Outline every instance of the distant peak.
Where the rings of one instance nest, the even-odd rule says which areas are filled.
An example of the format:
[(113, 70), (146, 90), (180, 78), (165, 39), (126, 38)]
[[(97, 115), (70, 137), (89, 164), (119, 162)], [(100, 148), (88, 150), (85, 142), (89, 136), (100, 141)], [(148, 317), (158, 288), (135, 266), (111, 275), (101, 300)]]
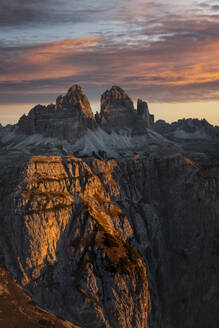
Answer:
[(67, 94), (76, 93), (74, 92), (82, 93), (83, 95), (83, 91), (81, 87), (82, 86), (80, 86), (76, 84), (74, 85), (72, 85), (68, 90)]
[(85, 117), (89, 118), (94, 119), (93, 115), (89, 101), (87, 97), (83, 92), (82, 88), (78, 85), (76, 84), (71, 86), (68, 90), (67, 94), (63, 97), (64, 96), (59, 96), (56, 101), (56, 108), (60, 110), (64, 108), (72, 108), (73, 110), (77, 110), (84, 114), (86, 116)]
[(148, 105), (147, 102), (144, 101), (140, 99), (138, 99), (137, 104), (137, 111), (139, 115), (149, 115)]
[(112, 86), (110, 90), (107, 90), (102, 94), (101, 99), (101, 111), (104, 110), (117, 107), (124, 107), (130, 110), (134, 110), (134, 106), (132, 101), (125, 91), (120, 87), (118, 86)]
[(116, 97), (115, 98), (120, 96), (121, 97), (128, 97), (127, 93), (121, 88), (122, 87), (116, 86), (115, 85), (111, 87), (110, 90), (106, 90), (103, 94), (102, 97), (105, 97), (107, 95), (111, 95), (112, 97)]
[(84, 94), (82, 89), (79, 85), (75, 84), (77, 85), (74, 85), (69, 88), (67, 93), (65, 97), (67, 101), (68, 102), (72, 103), (71, 99), (76, 100), (76, 99), (78, 100), (79, 98), (84, 100), (86, 99), (87, 101), (85, 102), (88, 102), (88, 100), (86, 96)]
[(115, 85), (111, 87), (110, 91), (116, 91), (121, 93), (125, 93), (125, 91), (120, 87)]

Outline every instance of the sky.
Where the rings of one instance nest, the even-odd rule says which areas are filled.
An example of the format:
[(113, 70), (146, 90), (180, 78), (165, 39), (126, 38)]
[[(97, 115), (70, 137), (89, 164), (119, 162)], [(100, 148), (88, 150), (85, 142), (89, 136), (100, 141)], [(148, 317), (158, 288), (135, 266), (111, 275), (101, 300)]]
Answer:
[(99, 100), (102, 93), (113, 85), (120, 85), (136, 103), (137, 97), (148, 101), (150, 110), (157, 119), (164, 119), (170, 122), (183, 117), (205, 118), (214, 125), (219, 125), (219, 0), (122, 0), (0, 0), (0, 124), (15, 123), (22, 114), (27, 112), (36, 104), (54, 103), (57, 96), (65, 93), (70, 86), (76, 83), (82, 86), (90, 101), (94, 112), (99, 109)]

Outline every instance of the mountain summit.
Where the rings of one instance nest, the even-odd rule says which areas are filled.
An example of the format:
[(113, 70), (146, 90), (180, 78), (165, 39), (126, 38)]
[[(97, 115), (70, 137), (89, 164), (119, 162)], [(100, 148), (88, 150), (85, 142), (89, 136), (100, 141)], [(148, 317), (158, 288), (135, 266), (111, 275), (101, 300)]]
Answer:
[[(141, 107), (141, 110), (135, 110), (133, 102), (123, 89), (117, 86), (113, 86), (111, 89), (106, 91), (101, 97), (101, 110), (98, 119), (102, 128), (108, 132), (126, 130), (130, 131), (133, 135), (142, 134), (146, 134), (146, 129), (152, 127), (149, 117), (149, 113), (147, 103), (145, 107)], [(140, 103), (140, 99), (138, 105), (138, 107)]]
[[(171, 125), (153, 122), (153, 117), (149, 112), (147, 103), (139, 99), (135, 108), (131, 98), (119, 87), (114, 86), (102, 95), (100, 112), (94, 118), (87, 98), (79, 86), (75, 85), (70, 88), (65, 96), (57, 97), (56, 105), (36, 106), (15, 125), (0, 128), (0, 281), (5, 275), (5, 284), (0, 283), (0, 294), (5, 311), (17, 307), (21, 321), (23, 316), (38, 320), (38, 326), (59, 327), (59, 320), (53, 324), (55, 319), (34, 306), (31, 299), (25, 307), (12, 296), (8, 274), (1, 270), (2, 265), (28, 293), (37, 304), (70, 322), (64, 322), (65, 327), (94, 328), (213, 328), (218, 327), (219, 320), (216, 302), (218, 291), (218, 232), (217, 225), (219, 214), (219, 146), (216, 129), (205, 122), (187, 120)], [(4, 327), (11, 326), (0, 319)], [(9, 308), (8, 301), (12, 304)]]
[(66, 95), (64, 96), (59, 96), (56, 101), (56, 107), (54, 107), (58, 110), (61, 110), (77, 112), (82, 115), (86, 118), (94, 119), (94, 118), (88, 98), (84, 94), (81, 87), (78, 85), (72, 85), (74, 86), (70, 87)]
[(39, 134), (45, 137), (55, 137), (59, 139), (64, 139), (69, 142), (73, 143), (81, 136), (85, 134), (85, 132), (88, 128), (93, 129), (96, 125), (95, 120), (88, 99), (84, 94), (80, 86), (75, 85), (70, 88), (65, 96), (59, 96), (56, 101), (56, 105), (51, 104), (47, 106), (38, 105), (31, 109), (28, 115), (23, 115), (19, 121), (17, 132), (20, 134), (30, 135)]
[(114, 108), (121, 107), (131, 110), (129, 111), (134, 111), (134, 106), (132, 101), (124, 90), (118, 86), (111, 86), (113, 87), (109, 90), (107, 90), (102, 94), (101, 99), (101, 112), (103, 113), (108, 110)]
[(73, 144), (83, 137), (87, 135), (88, 131), (96, 132), (101, 130), (110, 135), (113, 131), (118, 134), (126, 134), (130, 136), (147, 134), (147, 129), (153, 127), (153, 116), (149, 114), (147, 103), (138, 99), (138, 107), (136, 111), (133, 102), (124, 90), (117, 86), (113, 86), (111, 89), (106, 91), (101, 97), (101, 106), (100, 113), (93, 115), (89, 101), (79, 85), (74, 85), (67, 90), (66, 96), (59, 96), (56, 100), (56, 105), (51, 104), (47, 106), (38, 105), (31, 109), (28, 115), (23, 115), (19, 121), (15, 130), (17, 135), (24, 135), (28, 136), (35, 135), (39, 135), (44, 137), (55, 138), (59, 140), (66, 140), (68, 143)]
[[(206, 151), (216, 157), (218, 152), (215, 143), (218, 139), (218, 127), (213, 127), (205, 121), (193, 120), (182, 120), (170, 125), (163, 121), (154, 122), (154, 116), (150, 114), (147, 102), (141, 99), (137, 99), (137, 108), (135, 108), (133, 101), (121, 87), (117, 86), (113, 86), (102, 94), (100, 104), (100, 111), (94, 116), (88, 99), (80, 86), (76, 84), (70, 87), (65, 95), (57, 97), (56, 104), (51, 104), (47, 106), (38, 105), (31, 109), (28, 115), (23, 115), (15, 126), (0, 127), (0, 141), (4, 147), (11, 148), (22, 149), (31, 154), (40, 154), (51, 155), (70, 154), (78, 156), (93, 156), (93, 153), (97, 154), (101, 153), (103, 157), (114, 158), (125, 156), (129, 156), (134, 153), (142, 154), (146, 152), (160, 152), (163, 147), (167, 153), (171, 149), (177, 151), (180, 144), (186, 151), (195, 150), (195, 156), (191, 151), (188, 155), (194, 159), (202, 157), (201, 161), (207, 163), (210, 159), (206, 159)], [(204, 155), (201, 153), (204, 149)]]

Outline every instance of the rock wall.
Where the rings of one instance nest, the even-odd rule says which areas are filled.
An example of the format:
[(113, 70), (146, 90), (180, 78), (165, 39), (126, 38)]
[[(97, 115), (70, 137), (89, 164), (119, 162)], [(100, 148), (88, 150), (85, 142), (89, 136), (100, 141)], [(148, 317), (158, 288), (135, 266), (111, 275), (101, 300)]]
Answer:
[(73, 143), (79, 138), (85, 134), (88, 128), (92, 129), (96, 127), (96, 123), (87, 97), (84, 95), (80, 86), (75, 85), (70, 88), (65, 96), (59, 96), (56, 101), (56, 105), (51, 104), (47, 106), (38, 105), (31, 109), (27, 116), (23, 115), (20, 119), (16, 131), (18, 135), (22, 134), (27, 135), (40, 134), (46, 137), (50, 137), (67, 140), (68, 142)]
[(218, 292), (217, 285), (218, 265), (216, 261), (218, 240), (216, 221), (219, 215), (218, 180), (210, 176), (193, 162), (179, 154), (162, 157), (150, 154), (146, 157), (134, 156), (130, 158), (104, 161), (92, 158), (82, 159), (74, 157), (52, 157), (44, 156), (32, 157), (25, 162), (21, 160), (1, 167), (0, 173), (1, 185), (0, 191), (1, 201), (0, 257), (2, 262), (39, 304), (81, 327), (144, 328), (206, 327), (215, 328), (219, 322), (216, 299)]
[(149, 112), (147, 103), (142, 101), (143, 100), (138, 100), (137, 110), (134, 109), (134, 105), (132, 101), (124, 90), (117, 86), (113, 86), (111, 89), (106, 91), (101, 97), (101, 110), (99, 114), (97, 112), (96, 119), (97, 121), (102, 128), (109, 133), (113, 131), (119, 132), (124, 131), (128, 131), (135, 135), (139, 135), (146, 134), (146, 128), (153, 128), (153, 119)]

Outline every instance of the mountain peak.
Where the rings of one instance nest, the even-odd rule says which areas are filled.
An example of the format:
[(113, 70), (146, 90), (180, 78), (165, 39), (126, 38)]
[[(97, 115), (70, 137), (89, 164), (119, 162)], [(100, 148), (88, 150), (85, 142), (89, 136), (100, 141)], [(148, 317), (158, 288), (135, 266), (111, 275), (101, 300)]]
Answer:
[(141, 100), (138, 100), (138, 105), (137, 112), (134, 108), (134, 105), (132, 100), (124, 90), (118, 86), (112, 86), (110, 90), (106, 90), (101, 97), (101, 110), (99, 115), (97, 116), (98, 122), (107, 132), (125, 130), (129, 130), (133, 134), (146, 134), (146, 128), (153, 126), (153, 116), (149, 112), (147, 103)]
[(70, 87), (64, 96), (60, 95), (56, 100), (56, 105), (52, 104), (46, 106), (38, 105), (31, 109), (28, 115), (23, 115), (19, 121), (16, 131), (17, 134), (29, 135), (38, 134), (46, 137), (50, 137), (60, 139), (64, 139), (72, 143), (79, 139), (87, 133), (87, 130), (95, 130), (98, 126), (107, 133), (124, 131), (130, 135), (144, 135), (147, 133), (146, 129), (152, 127), (152, 123), (153, 119), (148, 110), (147, 102), (139, 100), (137, 111), (134, 107), (133, 101), (123, 89), (118, 86), (112, 86), (111, 89), (105, 91), (101, 97), (101, 109), (100, 113), (96, 114), (94, 118), (89, 101), (83, 90), (79, 85), (75, 84)]
[(31, 110), (27, 116), (24, 114), (18, 123), (18, 133), (25, 134), (25, 135), (40, 134), (46, 137), (55, 137), (59, 139), (65, 139), (73, 143), (84, 134), (88, 128), (92, 129), (96, 124), (88, 98), (84, 94), (81, 87), (77, 85), (73, 85), (68, 91), (65, 96), (59, 96), (56, 100), (56, 105), (51, 105), (45, 106), (37, 105)]
[(83, 93), (81, 86), (80, 86), (76, 84), (74, 85), (73, 85), (68, 89), (68, 93), (75, 92), (75, 91)]
[(65, 109), (66, 110), (73, 110), (83, 114), (86, 118), (94, 119), (94, 118), (89, 101), (87, 97), (83, 92), (82, 88), (78, 85), (77, 84), (72, 86), (68, 89), (67, 95), (63, 96), (59, 96), (56, 101), (56, 108), (57, 110), (61, 110)]
[(134, 110), (134, 106), (132, 101), (125, 91), (121, 88), (118, 86), (112, 86), (110, 90), (107, 90), (102, 94), (101, 99), (101, 111), (109, 111), (107, 110), (111, 108), (122, 107), (120, 106), (127, 108), (125, 109)]

